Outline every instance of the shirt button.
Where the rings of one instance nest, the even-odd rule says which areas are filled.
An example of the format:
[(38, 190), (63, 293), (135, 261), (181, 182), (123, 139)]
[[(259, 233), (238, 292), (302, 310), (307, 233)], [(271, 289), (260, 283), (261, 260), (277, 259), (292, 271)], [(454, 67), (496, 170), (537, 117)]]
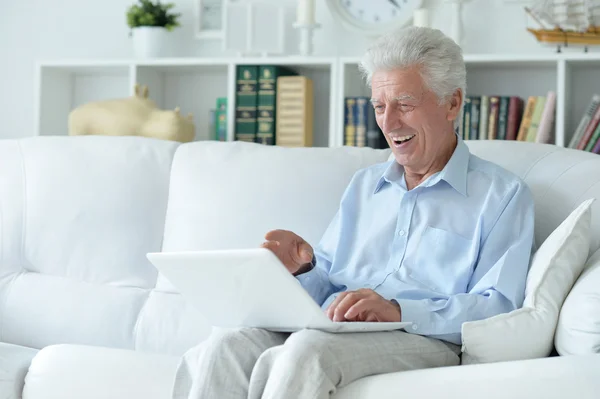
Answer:
[(405, 231), (404, 230), (400, 230), (399, 232), (398, 230), (398, 234), (399, 236), (403, 236), (405, 235)]
[(418, 328), (418, 326), (414, 324), (413, 323), (412, 328), (413, 330), (417, 330)]

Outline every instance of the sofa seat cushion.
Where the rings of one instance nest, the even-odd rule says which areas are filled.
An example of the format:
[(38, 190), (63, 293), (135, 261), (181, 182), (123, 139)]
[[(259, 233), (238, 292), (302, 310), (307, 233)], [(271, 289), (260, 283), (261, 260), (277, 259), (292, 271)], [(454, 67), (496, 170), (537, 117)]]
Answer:
[(178, 357), (138, 352), (131, 350), (93, 346), (61, 344), (49, 346), (41, 350), (32, 363), (26, 378), (23, 399), (102, 399), (106, 398), (115, 399), (163, 399), (170, 398), (178, 362)]
[(565, 356), (505, 362), (424, 369), (404, 372), (390, 373), (362, 378), (338, 390), (330, 399), (349, 399), (368, 398), (387, 399), (408, 398), (431, 399), (449, 398), (472, 399), (540, 398), (549, 399), (569, 398), (586, 399), (596, 399), (600, 390), (600, 380), (597, 375), (600, 368), (600, 354), (581, 356)]
[(38, 352), (37, 350), (21, 346), (10, 344), (0, 342), (0, 398), (20, 398), (23, 388), (25, 377), (32, 360)]

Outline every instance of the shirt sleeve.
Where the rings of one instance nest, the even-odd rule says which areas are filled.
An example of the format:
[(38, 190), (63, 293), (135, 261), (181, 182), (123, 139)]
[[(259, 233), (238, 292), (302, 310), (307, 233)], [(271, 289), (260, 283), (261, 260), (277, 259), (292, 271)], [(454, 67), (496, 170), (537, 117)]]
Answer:
[(457, 344), (461, 344), (461, 327), (464, 322), (485, 319), (501, 313), (509, 312), (522, 306), (525, 294), (526, 277), (528, 272), (534, 236), (534, 205), (530, 190), (524, 183), (520, 182), (516, 187), (507, 194), (501, 203), (499, 214), (493, 227), (483, 240), (479, 254), (479, 259), (468, 286), (467, 292), (437, 299), (410, 300), (397, 298), (393, 299), (401, 306), (402, 320), (414, 323), (406, 331), (431, 336), (449, 341)]

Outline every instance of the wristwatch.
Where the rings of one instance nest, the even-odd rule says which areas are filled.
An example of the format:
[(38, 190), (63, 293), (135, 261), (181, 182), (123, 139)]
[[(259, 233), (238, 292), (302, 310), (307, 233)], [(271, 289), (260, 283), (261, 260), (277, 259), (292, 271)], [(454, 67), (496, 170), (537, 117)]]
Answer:
[(316, 265), (316, 258), (314, 254), (313, 255), (311, 262), (303, 264), (294, 274), (293, 272), (293, 276), (298, 276), (307, 272), (311, 271)]

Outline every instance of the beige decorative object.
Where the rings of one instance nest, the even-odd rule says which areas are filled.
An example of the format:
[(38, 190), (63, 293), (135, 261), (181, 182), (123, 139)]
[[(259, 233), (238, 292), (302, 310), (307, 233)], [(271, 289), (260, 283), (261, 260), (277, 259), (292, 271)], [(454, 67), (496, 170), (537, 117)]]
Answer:
[(127, 98), (91, 102), (80, 106), (71, 111), (68, 122), (69, 128), (69, 135), (99, 135), (122, 136), (141, 136), (183, 142), (193, 141), (195, 137), (195, 127), (191, 113), (186, 117), (181, 117), (179, 106), (173, 110), (160, 110), (148, 96), (148, 87), (135, 85), (135, 95)]

